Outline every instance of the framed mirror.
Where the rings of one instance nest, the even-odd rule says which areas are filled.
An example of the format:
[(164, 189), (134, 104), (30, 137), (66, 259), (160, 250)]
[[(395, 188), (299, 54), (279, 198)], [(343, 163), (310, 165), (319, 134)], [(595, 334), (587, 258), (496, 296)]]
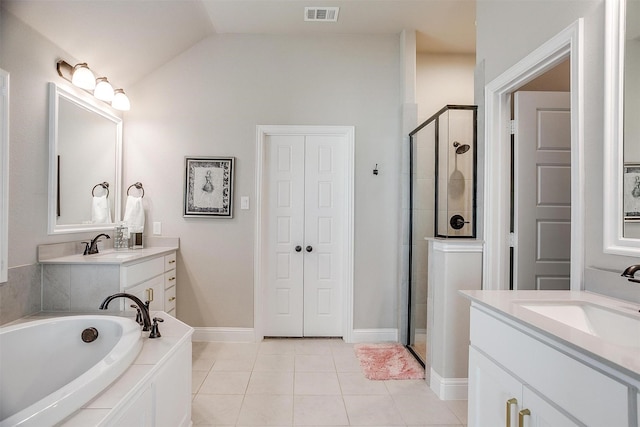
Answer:
[(9, 187), (9, 73), (0, 68), (0, 283), (8, 282), (8, 241)]
[(49, 117), (49, 177), (48, 230), (49, 234), (71, 233), (112, 229), (120, 220), (122, 150), (122, 119), (116, 115), (106, 106), (88, 96), (70, 91), (53, 83), (49, 83), (50, 108)]
[(605, 252), (619, 255), (636, 256), (640, 255), (640, 128), (637, 117), (640, 112), (640, 96), (637, 76), (640, 71), (640, 2), (633, 0), (606, 0), (605, 43), (605, 82), (604, 159), (604, 192), (603, 243)]

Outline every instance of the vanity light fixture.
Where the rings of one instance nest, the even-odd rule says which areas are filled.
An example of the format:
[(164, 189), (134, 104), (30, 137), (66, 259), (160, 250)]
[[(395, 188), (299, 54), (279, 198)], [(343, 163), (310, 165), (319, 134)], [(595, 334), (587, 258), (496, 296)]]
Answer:
[(126, 111), (130, 110), (130, 102), (123, 89), (116, 89), (114, 92), (114, 97), (112, 103), (112, 107), (118, 110)]
[(94, 95), (96, 98), (106, 102), (112, 102), (114, 98), (114, 90), (112, 86), (106, 77), (99, 77), (96, 81), (96, 85), (94, 91)]
[(100, 77), (96, 79), (93, 73), (86, 63), (80, 63), (73, 66), (63, 60), (58, 60), (56, 68), (59, 75), (76, 86), (92, 94), (98, 99), (107, 103), (110, 103), (113, 108), (119, 110), (126, 111), (130, 110), (130, 102), (123, 89), (118, 89), (114, 90), (107, 77)]
[(72, 83), (76, 86), (88, 90), (93, 90), (96, 85), (95, 77), (92, 71), (88, 67), (87, 63), (79, 63), (73, 67), (72, 79)]

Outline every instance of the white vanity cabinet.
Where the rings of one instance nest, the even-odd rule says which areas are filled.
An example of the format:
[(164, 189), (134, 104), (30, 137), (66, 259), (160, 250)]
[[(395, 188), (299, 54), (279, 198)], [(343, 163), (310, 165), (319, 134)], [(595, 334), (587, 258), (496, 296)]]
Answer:
[(497, 426), (540, 427), (590, 426), (625, 427), (637, 426), (635, 409), (628, 398), (634, 385), (626, 384), (605, 370), (601, 363), (553, 341), (548, 337), (489, 308), (474, 303), (471, 308), (469, 374), (469, 427)]
[(164, 311), (175, 317), (176, 315), (176, 286), (177, 282), (176, 265), (177, 261), (175, 252), (164, 256), (165, 269), (164, 278)]
[[(135, 263), (123, 265), (120, 269), (120, 283), (121, 291), (134, 295), (143, 301), (150, 301), (150, 311), (164, 311), (175, 316), (175, 293), (176, 274), (175, 270), (176, 260), (176, 253), (175, 251), (165, 255), (161, 255)], [(124, 310), (135, 310), (129, 306), (132, 302), (123, 300), (126, 305)]]
[(580, 426), (565, 415), (505, 370), (471, 346), (469, 353), (470, 376), (469, 381), (469, 416), (475, 422), (468, 425), (483, 426), (524, 426), (526, 418), (529, 427), (543, 427), (547, 426), (562, 427)]
[[(76, 246), (74, 242), (62, 244), (42, 245), (38, 246), (38, 259), (42, 266), (42, 309), (46, 311), (66, 311), (77, 312), (96, 309), (105, 298), (116, 293), (126, 292), (135, 295), (143, 301), (150, 301), (150, 311), (164, 311), (175, 316), (177, 274), (176, 276), (177, 252), (180, 242), (175, 238), (163, 238), (162, 246), (148, 246), (144, 248), (125, 251), (107, 250), (98, 254), (84, 256), (76, 252), (68, 256), (64, 253), (73, 252)], [(131, 310), (132, 300), (118, 298), (109, 305), (109, 310)]]

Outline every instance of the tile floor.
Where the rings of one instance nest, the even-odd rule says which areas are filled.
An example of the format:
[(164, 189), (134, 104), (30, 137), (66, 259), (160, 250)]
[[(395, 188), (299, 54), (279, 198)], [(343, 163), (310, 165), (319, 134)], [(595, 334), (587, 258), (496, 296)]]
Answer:
[(380, 427), (399, 426), (466, 426), (467, 401), (440, 401), (423, 380), (370, 381), (363, 376), (352, 346), (338, 339), (267, 339), (260, 343), (193, 343), (193, 391), (192, 420), (195, 426), (374, 426)]

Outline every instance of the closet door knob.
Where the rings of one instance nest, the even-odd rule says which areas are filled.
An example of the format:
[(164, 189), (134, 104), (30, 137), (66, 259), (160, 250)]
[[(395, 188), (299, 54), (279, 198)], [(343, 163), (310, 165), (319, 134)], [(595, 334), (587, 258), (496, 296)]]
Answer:
[(302, 247), (298, 245), (298, 246), (295, 247), (295, 251), (297, 252), (301, 252), (302, 251)]
[(312, 246), (308, 246), (305, 248), (307, 252), (312, 252), (313, 249)]

